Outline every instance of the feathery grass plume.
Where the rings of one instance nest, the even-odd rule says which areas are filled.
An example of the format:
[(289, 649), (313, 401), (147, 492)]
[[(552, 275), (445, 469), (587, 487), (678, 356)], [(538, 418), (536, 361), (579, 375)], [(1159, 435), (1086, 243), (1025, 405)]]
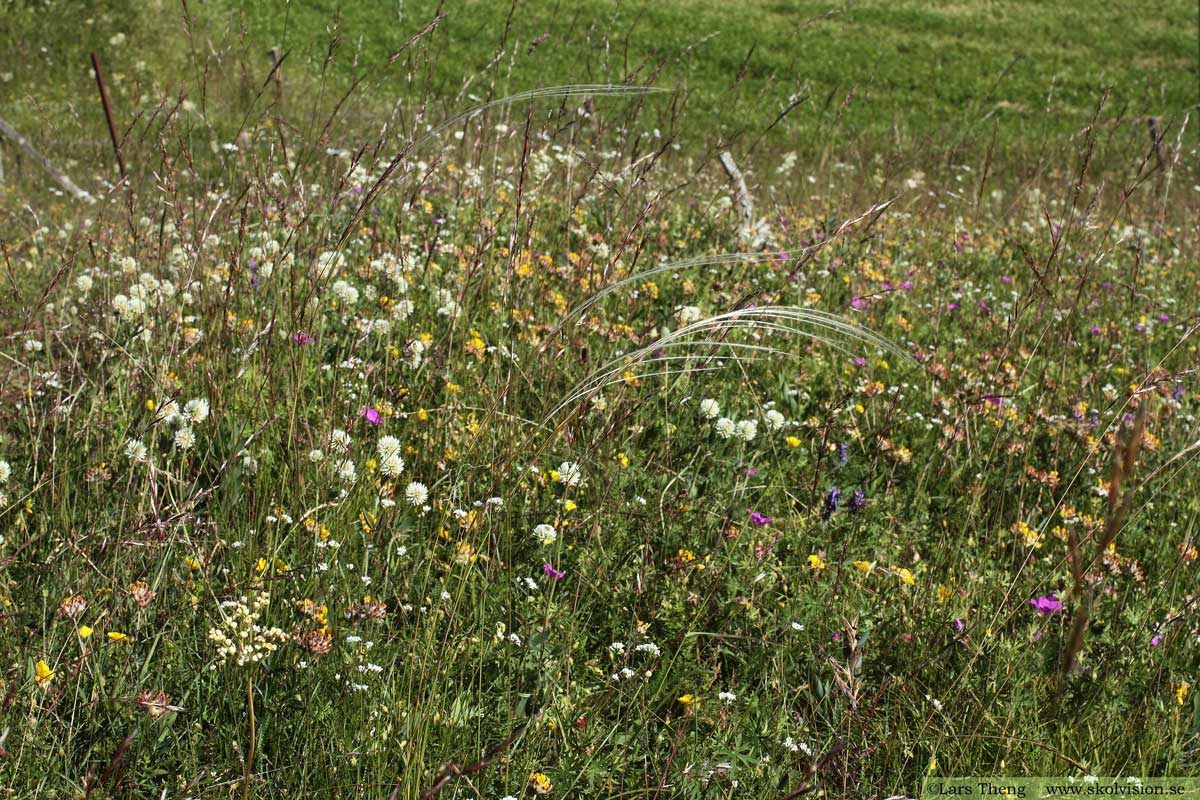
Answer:
[[(571, 323), (580, 319), (585, 312), (609, 295), (627, 286), (636, 284), (656, 275), (690, 268), (728, 264), (751, 264), (774, 261), (782, 257), (777, 253), (750, 253), (734, 252), (714, 255), (699, 256), (675, 261), (664, 262), (654, 267), (632, 274), (601, 289), (570, 311), (556, 327), (554, 333), (560, 332)], [(832, 233), (822, 240), (795, 251), (785, 251), (786, 255), (798, 257), (800, 264), (809, 262), (822, 250), (838, 240), (847, 232), (859, 223), (869, 218), (872, 223), (898, 199), (894, 197), (886, 201), (876, 204), (857, 216), (843, 221)]]
[[(761, 331), (783, 337), (796, 336), (818, 341), (842, 352), (849, 352), (846, 345), (855, 343), (891, 353), (903, 359), (908, 357), (907, 353), (885, 338), (835, 314), (801, 307), (785, 306), (756, 306), (732, 310), (696, 321), (666, 334), (629, 354), (612, 359), (575, 385), (542, 421), (546, 423), (576, 401), (622, 379), (623, 373), (636, 366), (705, 357), (700, 367), (672, 369), (638, 377), (667, 376), (720, 369), (722, 365), (710, 365), (720, 348), (744, 350), (769, 356), (795, 356), (791, 350), (771, 345), (759, 345), (725, 341), (730, 334), (741, 331)], [(684, 350), (685, 356), (665, 356), (659, 354), (672, 349)]]

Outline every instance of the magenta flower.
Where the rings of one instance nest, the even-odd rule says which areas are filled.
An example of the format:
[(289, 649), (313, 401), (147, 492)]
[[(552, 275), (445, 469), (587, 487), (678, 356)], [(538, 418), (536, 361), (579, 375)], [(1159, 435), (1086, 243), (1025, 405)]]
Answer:
[(544, 569), (547, 576), (556, 580), (562, 579), (565, 575), (565, 571), (555, 569), (551, 563), (544, 563)]
[(758, 526), (763, 526), (771, 524), (773, 519), (757, 511), (751, 510), (749, 513), (751, 523)]
[(316, 340), (303, 331), (299, 331), (292, 334), (291, 339), (295, 342), (302, 346), (308, 345), (313, 343)]
[(1150, 643), (1150, 647), (1158, 647), (1161, 643), (1162, 639), (1162, 635), (1156, 635), (1151, 638)]
[(1046, 596), (1038, 597), (1030, 600), (1030, 603), (1038, 613), (1044, 616), (1048, 616), (1063, 611), (1065, 607), (1061, 600), (1057, 599), (1053, 594)]
[(360, 413), (366, 420), (370, 424), (375, 425), (379, 425), (383, 424), (383, 420), (382, 416), (378, 410), (372, 407), (364, 407), (360, 409)]

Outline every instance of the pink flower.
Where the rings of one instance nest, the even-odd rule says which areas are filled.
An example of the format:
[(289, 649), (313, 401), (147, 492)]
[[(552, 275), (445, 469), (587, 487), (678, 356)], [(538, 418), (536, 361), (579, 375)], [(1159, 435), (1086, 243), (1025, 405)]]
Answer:
[(302, 346), (308, 345), (313, 343), (316, 340), (303, 331), (299, 331), (292, 334), (292, 340)]
[(1038, 613), (1044, 616), (1048, 616), (1063, 611), (1065, 607), (1061, 601), (1052, 594), (1047, 596), (1038, 597), (1030, 600), (1030, 603)]
[(555, 569), (551, 563), (544, 563), (544, 569), (547, 576), (556, 580), (562, 579), (565, 575), (565, 571)]
[(379, 425), (383, 424), (383, 419), (379, 411), (372, 407), (364, 407), (360, 409), (360, 414), (365, 418), (367, 422), (373, 425)]

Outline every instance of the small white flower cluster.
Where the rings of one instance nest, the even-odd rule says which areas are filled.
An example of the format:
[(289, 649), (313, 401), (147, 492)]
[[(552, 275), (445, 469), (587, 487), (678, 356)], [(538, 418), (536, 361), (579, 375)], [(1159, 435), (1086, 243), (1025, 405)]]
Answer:
[(557, 531), (552, 525), (543, 523), (536, 526), (533, 531), (534, 535), (538, 542), (544, 546), (548, 546), (554, 543), (558, 537)]
[(222, 605), (230, 609), (220, 625), (210, 628), (207, 637), (217, 645), (217, 652), (222, 664), (233, 662), (240, 666), (259, 662), (277, 650), (279, 645), (287, 640), (287, 635), (283, 630), (273, 627), (264, 627), (258, 623), (263, 611), (270, 602), (270, 594), (264, 592), (255, 594), (252, 601), (243, 595), (237, 602)]
[[(210, 413), (210, 407), (208, 401), (202, 398), (194, 398), (186, 403), (181, 410), (176, 400), (169, 400), (163, 403), (159, 410), (158, 418), (175, 429), (172, 439), (176, 447), (183, 452), (190, 449), (197, 443), (193, 427), (206, 421)], [(131, 440), (126, 443), (125, 454), (131, 461), (140, 462), (146, 459), (146, 448), (140, 440)]]
[(714, 426), (717, 433), (722, 439), (736, 438), (746, 442), (752, 442), (757, 434), (757, 422), (753, 420), (741, 420), (736, 422), (726, 417), (720, 417)]
[(397, 437), (386, 435), (378, 439), (377, 448), (381, 474), (387, 477), (397, 477), (403, 473), (405, 464), (400, 454), (401, 450), (401, 445)]

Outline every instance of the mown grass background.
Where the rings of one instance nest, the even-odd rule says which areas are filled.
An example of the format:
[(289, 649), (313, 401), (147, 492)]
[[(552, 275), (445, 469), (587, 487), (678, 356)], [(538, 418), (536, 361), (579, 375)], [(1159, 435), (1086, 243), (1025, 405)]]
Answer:
[[(0, 526), (0, 797), (422, 797), (457, 765), (496, 759), (442, 785), (440, 798), (529, 796), (539, 772), (565, 797), (914, 797), (928, 774), (1195, 775), (1200, 768), (1196, 327), (1199, 304), (1195, 9), (1186, 3), (534, 3), (8, 3), (0, 25), (0, 114), (101, 200), (93, 207), (63, 198), (28, 160), (3, 147), (0, 459), (10, 464)], [(684, 306), (710, 315), (753, 305), (833, 312), (884, 337), (902, 352), (740, 328), (712, 338), (786, 350), (789, 356), (699, 343), (676, 376), (619, 360), (681, 325)], [(266, 620), (293, 635), (316, 627), (296, 601), (327, 606), (332, 652), (318, 656), (290, 642), (254, 672), (219, 666), (208, 633), (225, 601), (263, 588), (274, 595)], [(650, 97), (574, 98), (496, 108), (434, 137), (360, 217), (359, 202), (395, 152), (455, 111), (520, 90), (584, 81), (651, 84), (671, 91)], [(715, 154), (727, 148), (746, 172), (765, 234), (756, 241), (739, 228)], [(132, 175), (119, 184), (86, 55), (100, 52)], [(194, 450), (180, 451), (158, 411), (170, 397), (211, 401)], [(1071, 572), (1128, 497), (1131, 513), (1087, 589)], [(130, 319), (113, 312), (115, 296), (166, 279), (180, 290)], [(731, 418), (759, 421), (753, 442), (723, 439), (697, 409), (708, 396)], [(550, 420), (548, 414), (609, 359), (617, 359), (601, 406), (584, 397)], [(332, 479), (329, 434), (350, 430), (357, 481)], [(370, 460), (384, 432), (404, 445), (404, 476), (389, 481)], [(683, 262), (610, 294), (571, 326), (566, 315), (606, 286), (662, 263)], [(1142, 445), (1120, 492), (1111, 483), (1114, 453), (1133, 439)], [(1092, 608), (1078, 670), (1061, 667), (1083, 608)], [(432, 510), (423, 516), (400, 500), (409, 478), (429, 484)], [(175, 708), (155, 718), (135, 699), (140, 691), (167, 691)], [(572, 488), (552, 476), (564, 461), (580, 462), (586, 483)], [(1147, 131), (1153, 116), (1166, 134), (1161, 170)], [(843, 222), (895, 197), (816, 254)], [(1064, 612), (1041, 617), (1029, 602), (1054, 593)], [(385, 620), (362, 617), (364, 593), (384, 601)], [(553, 520), (559, 542), (537, 546), (532, 528)], [(286, 54), (279, 85), (268, 79), (271, 46)], [(403, 284), (372, 261), (403, 255)], [(149, 465), (125, 457), (128, 439), (148, 444)], [(131, 599), (139, 579), (158, 593), (145, 609)], [(438, 27), (386, 62), (441, 9)], [(77, 620), (58, 611), (76, 594), (89, 606)], [(347, 262), (327, 275), (322, 254), (338, 247)], [(367, 405), (386, 411), (378, 429), (360, 415)], [(409, 318), (392, 317), (398, 297), (415, 302)], [(766, 410), (782, 412), (787, 426), (770, 431)], [(383, 334), (359, 323), (391, 319)]]

